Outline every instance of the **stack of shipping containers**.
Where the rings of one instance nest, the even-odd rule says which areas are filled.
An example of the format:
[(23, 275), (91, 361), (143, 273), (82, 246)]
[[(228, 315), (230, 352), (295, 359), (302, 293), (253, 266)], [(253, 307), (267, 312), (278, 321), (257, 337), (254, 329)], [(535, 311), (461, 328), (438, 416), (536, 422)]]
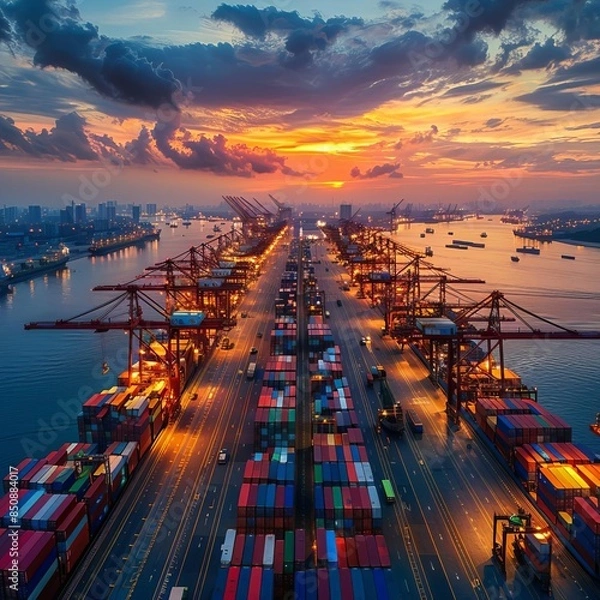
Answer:
[[(530, 399), (493, 397), (478, 399), (475, 406), (474, 417), (481, 430), (502, 456), (512, 467), (516, 476), (535, 501), (543, 514), (588, 570), (595, 575), (600, 575), (600, 536), (595, 532), (596, 523), (600, 523), (600, 512), (597, 499), (600, 493), (600, 457), (582, 445), (571, 441), (571, 427), (563, 420)], [(537, 555), (531, 561), (543, 564), (545, 548), (538, 540), (530, 540), (524, 547), (525, 554)]]
[(341, 598), (368, 597), (392, 598), (394, 588), (389, 551), (382, 531), (382, 506), (356, 413), (348, 382), (343, 373), (340, 348), (336, 345), (330, 328), (321, 315), (309, 317), (308, 329), (309, 365), (313, 414), (314, 503), (316, 523), (316, 552), (313, 563), (305, 570), (296, 572), (294, 587), (295, 597), (303, 600), (316, 597)]
[(235, 530), (228, 530), (221, 548), (221, 568), (218, 574), (213, 594), (214, 599), (252, 598), (258, 600), (272, 600), (283, 596), (284, 592), (290, 589), (294, 563), (295, 492), (296, 390), (296, 352), (297, 334), (296, 321), (298, 273), (296, 260), (292, 251), (287, 262), (275, 304), (275, 324), (269, 338), (270, 356), (266, 362), (254, 422), (254, 453), (245, 465), (243, 479), (238, 498), (237, 526)]
[[(0, 567), (1, 599), (34, 597), (53, 600), (89, 544), (91, 538), (99, 529), (109, 511), (162, 427), (162, 398), (165, 389), (164, 382), (156, 382), (148, 386), (116, 386), (93, 395), (84, 402), (78, 421), (81, 442), (67, 443), (40, 459), (26, 458), (15, 469), (15, 475), (8, 474), (3, 481), (5, 495), (0, 498)], [(18, 527), (19, 571), (10, 571), (12, 539)], [(15, 572), (19, 585), (11, 587)]]

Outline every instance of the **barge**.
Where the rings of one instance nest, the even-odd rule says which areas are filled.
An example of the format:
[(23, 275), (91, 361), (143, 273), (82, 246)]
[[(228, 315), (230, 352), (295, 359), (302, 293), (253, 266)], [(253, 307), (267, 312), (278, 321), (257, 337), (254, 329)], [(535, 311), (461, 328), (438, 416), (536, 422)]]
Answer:
[(89, 247), (88, 250), (92, 256), (106, 254), (126, 247), (151, 241), (160, 240), (161, 229), (142, 229), (132, 231), (117, 233), (95, 239)]

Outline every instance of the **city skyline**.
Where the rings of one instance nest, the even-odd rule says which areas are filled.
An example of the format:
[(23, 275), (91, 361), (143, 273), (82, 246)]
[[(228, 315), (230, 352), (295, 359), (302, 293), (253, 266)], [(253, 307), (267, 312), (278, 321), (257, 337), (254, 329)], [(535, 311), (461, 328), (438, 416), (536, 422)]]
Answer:
[(0, 86), (0, 205), (39, 204), (58, 207), (75, 202), (94, 204), (114, 199), (121, 203), (215, 206), (224, 194), (263, 198), (271, 194), (290, 205), (389, 204), (400, 200), (431, 205), (457, 203), (492, 210), (505, 206), (597, 205), (595, 190), (599, 182), (598, 51), (600, 2), (467, 0), (428, 1), (419, 9), (387, 1), (369, 7), (359, 2), (329, 2), (326, 8), (292, 2), (237, 5), (197, 0), (178, 7), (156, 0), (66, 3), (49, 0), (1, 0), (0, 5), (0, 67), (5, 82)]

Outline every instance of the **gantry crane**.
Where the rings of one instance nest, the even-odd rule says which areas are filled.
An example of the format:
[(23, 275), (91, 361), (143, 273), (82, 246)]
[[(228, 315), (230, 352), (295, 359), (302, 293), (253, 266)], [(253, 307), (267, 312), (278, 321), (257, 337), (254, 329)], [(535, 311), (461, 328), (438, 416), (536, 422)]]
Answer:
[[(594, 330), (579, 331), (565, 327), (524, 308), (509, 300), (499, 291), (494, 291), (480, 302), (463, 310), (454, 317), (456, 332), (450, 335), (422, 335), (430, 344), (431, 350), (426, 354), (431, 367), (435, 367), (436, 356), (440, 346), (444, 349), (447, 392), (447, 410), (455, 424), (460, 424), (460, 413), (464, 399), (476, 399), (482, 385), (487, 395), (502, 395), (509, 392), (513, 395), (531, 397), (533, 391), (523, 386), (514, 387), (507, 383), (504, 359), (504, 340), (600, 340), (600, 331)], [(495, 366), (492, 354), (497, 349), (500, 361)], [(483, 326), (474, 325), (483, 320)], [(436, 343), (438, 348), (432, 349)]]
[(404, 201), (404, 199), (401, 199), (400, 201), (393, 205), (391, 209), (385, 213), (389, 215), (390, 215), (390, 232), (393, 233), (396, 231), (396, 220), (397, 212), (396, 212), (399, 207)]

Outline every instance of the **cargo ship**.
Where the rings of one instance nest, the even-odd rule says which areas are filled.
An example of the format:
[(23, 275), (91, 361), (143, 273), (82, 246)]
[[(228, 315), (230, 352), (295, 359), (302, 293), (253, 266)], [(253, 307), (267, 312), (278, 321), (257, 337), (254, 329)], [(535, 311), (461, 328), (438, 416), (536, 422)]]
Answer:
[(460, 240), (454, 239), (452, 243), (458, 245), (462, 245), (470, 247), (479, 248), (485, 248), (485, 243), (480, 242), (476, 242), (465, 240)]
[(529, 254), (538, 255), (541, 253), (540, 249), (532, 246), (521, 246), (523, 247), (516, 248), (516, 252), (521, 253)]
[(145, 228), (135, 230), (118, 233), (118, 232), (93, 240), (88, 249), (91, 255), (101, 255), (133, 245), (151, 241), (160, 240), (161, 229), (154, 228), (150, 229)]
[(66, 264), (69, 259), (69, 249), (65, 246), (61, 244), (57, 249), (50, 249), (40, 257), (36, 258), (30, 258), (21, 262), (5, 263), (1, 263), (0, 286), (0, 293), (9, 293), (11, 284), (29, 280), (41, 274), (65, 268)]

